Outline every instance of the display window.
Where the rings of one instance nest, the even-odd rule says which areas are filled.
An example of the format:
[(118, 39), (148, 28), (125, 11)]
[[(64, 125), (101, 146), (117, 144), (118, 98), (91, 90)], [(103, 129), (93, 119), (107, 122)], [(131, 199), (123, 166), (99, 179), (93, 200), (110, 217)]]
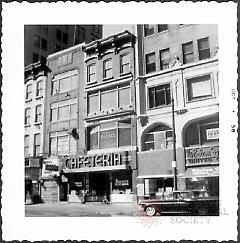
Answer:
[(132, 193), (132, 176), (131, 171), (121, 171), (117, 172), (113, 172), (111, 176), (112, 178), (112, 193), (115, 194), (128, 194)]

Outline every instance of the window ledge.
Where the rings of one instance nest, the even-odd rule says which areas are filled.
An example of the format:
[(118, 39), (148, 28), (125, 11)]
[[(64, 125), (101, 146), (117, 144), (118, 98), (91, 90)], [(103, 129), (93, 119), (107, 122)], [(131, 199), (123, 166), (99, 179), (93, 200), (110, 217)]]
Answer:
[(148, 106), (148, 111), (152, 111), (158, 109), (167, 108), (171, 107), (171, 104), (167, 105), (164, 105), (156, 107), (150, 108)]
[(114, 78), (113, 75), (112, 77), (104, 78), (103, 79), (104, 82), (110, 80)]
[(131, 74), (131, 71), (124, 73), (120, 73), (120, 76), (127, 76)]
[(32, 99), (26, 99), (25, 102), (27, 103), (32, 101)]
[(91, 82), (87, 82), (87, 84), (88, 86), (93, 85), (97, 83), (97, 81), (93, 81)]
[(42, 125), (42, 122), (35, 122), (34, 124), (35, 126), (40, 125)]
[(186, 103), (188, 104), (201, 101), (212, 99), (217, 98), (214, 96), (205, 96), (207, 97), (198, 98), (191, 100), (187, 100)]
[(44, 98), (43, 97), (43, 95), (39, 96), (36, 96), (36, 100)]
[(25, 124), (24, 126), (25, 128), (30, 127), (30, 124)]

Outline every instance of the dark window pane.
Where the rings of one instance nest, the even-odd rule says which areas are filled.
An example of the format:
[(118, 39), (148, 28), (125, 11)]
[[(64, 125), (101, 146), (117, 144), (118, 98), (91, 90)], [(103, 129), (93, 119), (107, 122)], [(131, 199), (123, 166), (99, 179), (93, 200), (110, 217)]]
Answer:
[(161, 70), (169, 68), (170, 62), (170, 54), (169, 49), (164, 49), (166, 50), (161, 50), (160, 53), (160, 66)]
[(40, 48), (40, 37), (36, 35), (34, 37), (34, 46), (38, 48)]
[(39, 55), (37, 53), (33, 53), (33, 63), (35, 63), (39, 61)]
[(63, 42), (64, 44), (68, 44), (68, 34), (67, 33), (63, 33)]
[(144, 27), (144, 33), (145, 37), (150, 35), (154, 34), (154, 25), (152, 24), (145, 24)]
[(150, 73), (156, 71), (156, 64), (155, 53), (149, 53), (151, 54), (147, 54), (146, 57), (146, 73)]
[(97, 149), (98, 147), (98, 132), (91, 134), (90, 135), (90, 149)]
[(149, 108), (153, 108), (155, 105), (155, 88), (149, 88)]
[(47, 49), (47, 40), (43, 39), (41, 39), (41, 49), (46, 51)]
[(193, 42), (188, 42), (190, 43), (186, 43), (182, 45), (183, 55), (183, 63), (185, 64), (190, 63), (194, 61), (193, 48)]
[(210, 58), (210, 51), (209, 42), (208, 38), (202, 38), (204, 39), (199, 39), (198, 42), (199, 56), (199, 60), (201, 60), (205, 59)]
[(110, 129), (112, 130), (101, 131), (100, 134), (100, 147), (103, 148), (117, 147), (117, 129)]
[(168, 30), (168, 25), (166, 24), (159, 24), (158, 27), (158, 32), (162, 32), (163, 31)]

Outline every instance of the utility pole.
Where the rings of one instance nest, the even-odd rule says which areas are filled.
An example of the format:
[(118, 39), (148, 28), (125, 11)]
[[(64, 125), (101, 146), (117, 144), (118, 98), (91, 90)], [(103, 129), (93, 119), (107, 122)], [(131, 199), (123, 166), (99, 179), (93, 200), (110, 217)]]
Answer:
[(174, 175), (174, 190), (177, 190), (177, 171), (176, 154), (176, 143), (175, 126), (175, 118), (174, 105), (173, 90), (171, 93), (172, 115), (172, 125), (173, 141), (173, 154), (172, 167)]

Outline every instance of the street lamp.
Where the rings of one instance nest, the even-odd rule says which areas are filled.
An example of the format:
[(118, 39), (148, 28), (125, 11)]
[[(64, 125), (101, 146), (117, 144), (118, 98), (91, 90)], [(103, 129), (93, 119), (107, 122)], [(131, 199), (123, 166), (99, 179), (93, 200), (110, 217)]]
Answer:
[(171, 95), (172, 112), (172, 125), (173, 141), (173, 154), (172, 167), (174, 175), (174, 190), (177, 190), (177, 171), (176, 154), (176, 143), (175, 126), (175, 121), (174, 104), (173, 92), (172, 90)]

